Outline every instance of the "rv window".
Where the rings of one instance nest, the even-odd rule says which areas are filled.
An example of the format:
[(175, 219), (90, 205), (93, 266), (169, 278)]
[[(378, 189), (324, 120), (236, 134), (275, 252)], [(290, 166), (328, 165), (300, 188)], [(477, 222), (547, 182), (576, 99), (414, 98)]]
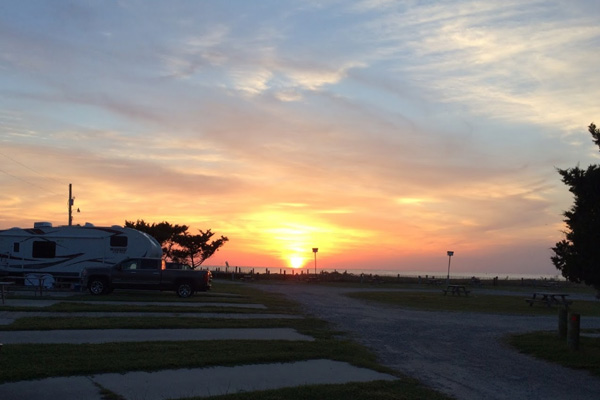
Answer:
[(49, 241), (33, 241), (33, 247), (32, 256), (35, 258), (54, 258), (56, 253), (56, 243)]
[(14, 253), (18, 253), (20, 250), (20, 243), (16, 242), (14, 243), (13, 244), (13, 251)]
[(110, 246), (113, 247), (127, 247), (128, 242), (127, 237), (128, 236), (111, 236), (110, 239)]

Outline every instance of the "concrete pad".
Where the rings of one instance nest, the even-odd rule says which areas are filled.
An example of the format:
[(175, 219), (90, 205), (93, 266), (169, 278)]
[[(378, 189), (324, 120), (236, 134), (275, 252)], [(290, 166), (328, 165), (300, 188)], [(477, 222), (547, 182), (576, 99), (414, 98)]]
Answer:
[(139, 306), (154, 306), (191, 307), (233, 307), (255, 309), (266, 309), (266, 305), (260, 304), (234, 303), (214, 302), (148, 302), (110, 301), (69, 301), (69, 303), (96, 304), (104, 304), (122, 306), (128, 305)]
[(218, 302), (147, 302), (107, 301), (74, 301), (57, 299), (59, 300), (25, 299), (6, 299), (4, 306), (19, 307), (37, 307), (42, 308), (51, 306), (58, 303), (68, 302), (68, 303), (91, 304), (104, 304), (120, 306), (130, 305), (137, 306), (163, 306), (180, 307), (184, 308), (189, 307), (227, 307), (253, 309), (266, 309), (267, 307), (262, 304), (240, 303)]
[(6, 299), (3, 306), (18, 307), (37, 307), (42, 308), (51, 306), (62, 301), (63, 300), (54, 300), (20, 299)]
[(397, 378), (391, 375), (353, 366), (347, 363), (329, 360), (310, 360), (300, 362), (205, 368), (201, 369), (182, 369), (153, 372), (131, 372), (123, 374), (105, 374), (93, 376), (92, 379), (103, 387), (122, 396), (128, 400), (151, 400), (174, 399), (196, 396), (204, 397), (234, 393), (318, 384), (338, 384), (352, 382), (365, 382), (377, 380), (396, 380)]
[(309, 360), (297, 362), (189, 369), (166, 370), (153, 372), (131, 372), (123, 374), (111, 373), (85, 377), (81, 376), (49, 378), (38, 380), (0, 384), (0, 400), (82, 400), (101, 400), (100, 389), (94, 383), (129, 400), (152, 400), (175, 399), (194, 396), (203, 397), (225, 394), (318, 384), (339, 384), (351, 382), (365, 382), (379, 380), (397, 380), (391, 375), (353, 366), (347, 363), (329, 360)]
[(251, 319), (302, 319), (302, 316), (289, 314), (249, 314), (227, 313), (186, 313), (182, 312), (172, 313), (168, 313), (128, 312), (91, 312), (69, 313), (63, 313), (55, 312), (51, 313), (43, 312), (16, 312), (0, 311), (0, 325), (10, 325), (16, 320), (21, 318), (30, 317), (57, 318), (55, 317), (74, 318), (80, 317), (89, 318), (118, 317), (125, 317), (129, 318), (144, 317), (177, 318), (190, 318), (233, 319), (244, 320)]
[(78, 399), (95, 400), (102, 400), (103, 398), (100, 393), (100, 390), (89, 377), (81, 376), (77, 377), (61, 377), (30, 381), (23, 381), (11, 383), (0, 384), (0, 399), (5, 400), (74, 400)]
[(162, 341), (190, 341), (213, 340), (279, 340), (302, 341), (314, 341), (312, 337), (300, 334), (296, 330), (289, 328), (239, 329), (116, 329), (94, 330), (64, 330), (42, 331), (0, 331), (0, 343), (6, 344), (27, 343), (68, 343), (72, 344), (93, 343), (129, 342)]

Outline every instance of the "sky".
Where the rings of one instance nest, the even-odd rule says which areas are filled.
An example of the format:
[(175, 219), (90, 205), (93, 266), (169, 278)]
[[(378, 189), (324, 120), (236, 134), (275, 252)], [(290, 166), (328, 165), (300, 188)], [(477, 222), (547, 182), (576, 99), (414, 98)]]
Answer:
[(118, 225), (137, 220), (189, 225), (191, 233), (206, 229), (230, 239), (206, 264), (276, 268), (363, 269), (445, 273), (451, 260), (451, 273), (530, 274), (558, 275), (550, 260), (552, 246), (564, 237), (563, 213), (574, 201), (556, 170), (599, 163), (599, 153), (586, 129), (591, 122), (600, 123), (600, 100), (594, 89), (599, 87), (600, 3), (595, 0), (465, 1), (338, 0), (208, 1), (155, 0), (75, 1), (7, 0), (0, 2), (0, 229), (33, 226), (34, 221), (68, 224), (68, 186), (72, 183), (75, 206), (73, 224)]

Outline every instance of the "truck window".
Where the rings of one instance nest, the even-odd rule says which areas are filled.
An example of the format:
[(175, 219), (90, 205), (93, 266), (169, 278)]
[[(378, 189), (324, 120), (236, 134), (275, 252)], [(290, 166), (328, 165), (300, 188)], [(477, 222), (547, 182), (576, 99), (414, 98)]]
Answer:
[(56, 243), (51, 241), (34, 241), (33, 244), (32, 256), (35, 258), (54, 258), (56, 254)]
[(113, 247), (127, 247), (128, 242), (127, 237), (128, 236), (111, 236), (110, 239), (110, 246)]
[(150, 269), (154, 270), (158, 269), (159, 265), (159, 260), (149, 259), (142, 259), (141, 262), (141, 269)]
[(121, 264), (122, 270), (133, 270), (138, 269), (138, 265), (136, 260), (128, 260), (130, 261), (126, 261)]

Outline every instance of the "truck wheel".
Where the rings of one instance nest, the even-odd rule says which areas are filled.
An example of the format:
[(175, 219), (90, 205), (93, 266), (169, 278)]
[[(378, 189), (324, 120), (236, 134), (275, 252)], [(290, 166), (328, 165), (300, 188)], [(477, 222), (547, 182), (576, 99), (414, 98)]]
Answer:
[(177, 285), (177, 295), (182, 298), (186, 298), (191, 296), (194, 292), (192, 286), (187, 282), (182, 282)]
[(91, 294), (95, 295), (99, 295), (107, 293), (109, 289), (108, 290), (107, 284), (105, 279), (98, 278), (94, 278), (89, 282), (88, 287), (89, 290)]

